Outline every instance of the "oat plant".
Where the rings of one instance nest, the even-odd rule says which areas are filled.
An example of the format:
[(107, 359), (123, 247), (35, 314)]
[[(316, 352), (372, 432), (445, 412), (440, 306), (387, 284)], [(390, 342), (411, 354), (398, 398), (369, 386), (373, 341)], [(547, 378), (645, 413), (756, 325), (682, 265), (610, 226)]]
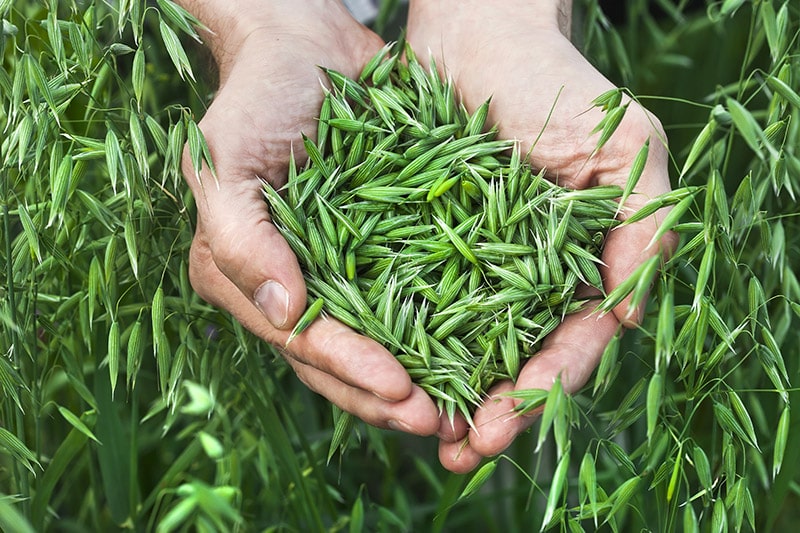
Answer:
[[(351, 421), (354, 431), (344, 438), (329, 404), (303, 387), (273, 350), (192, 294), (186, 266), (194, 219), (194, 203), (179, 173), (179, 156), (186, 142), (195, 162), (207, 157), (197, 123), (213, 93), (194, 21), (173, 2), (0, 0), (0, 257), (4, 267), (0, 291), (0, 529), (11, 531), (187, 531), (527, 531), (531, 530), (782, 531), (797, 523), (799, 453), (797, 373), (800, 369), (797, 336), (800, 295), (796, 196), (799, 190), (800, 10), (794, 2), (775, 0), (576, 2), (575, 40), (601, 71), (660, 116), (670, 138), (675, 211), (680, 247), (655, 278), (644, 323), (610, 344), (593, 379), (582, 392), (568, 397), (559, 388), (523, 393), (523, 409), (544, 408), (540, 423), (470, 477), (447, 474), (438, 465), (434, 442), (379, 430)], [(426, 253), (470, 269), (486, 240), (468, 214), (434, 207), (443, 197), (480, 203), (488, 225), (493, 204), (476, 199), (498, 196), (500, 177), (480, 174), (488, 163), (509, 164), (500, 152), (475, 157), (477, 197), (459, 180), (402, 185), (430, 207)], [(375, 212), (340, 218), (336, 196), (307, 194), (309, 212), (330, 214), (319, 234), (342, 247), (342, 256), (324, 255), (348, 286), (391, 272), (402, 273), (385, 262), (377, 268), (347, 250)], [(396, 132), (381, 122), (356, 131), (333, 112), (323, 154), (337, 142), (389, 138)], [(496, 351), (513, 333), (527, 344), (531, 337), (510, 320), (506, 303), (496, 313)], [(390, 191), (363, 184), (348, 204), (386, 200)], [(507, 289), (523, 282), (503, 263), (484, 269)], [(381, 311), (397, 316), (412, 312), (401, 298)], [(346, 453), (328, 456), (336, 440), (350, 444)], [(354, 111), (358, 94), (338, 98)], [(320, 132), (306, 132), (319, 147)]]

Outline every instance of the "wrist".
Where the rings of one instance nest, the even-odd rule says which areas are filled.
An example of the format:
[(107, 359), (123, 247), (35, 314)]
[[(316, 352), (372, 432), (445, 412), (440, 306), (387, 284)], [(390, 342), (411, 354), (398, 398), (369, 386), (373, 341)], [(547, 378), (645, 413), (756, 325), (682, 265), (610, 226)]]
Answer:
[(340, 0), (304, 0), (300, 2), (293, 0), (175, 0), (198, 19), (206, 28), (199, 33), (210, 50), (218, 66), (222, 79), (248, 40), (252, 37), (270, 37), (275, 39), (308, 33), (310, 27), (319, 26), (331, 29), (340, 26), (342, 20), (352, 19)]
[[(211, 0), (176, 0), (179, 4), (196, 17), (206, 27), (200, 31), (202, 38), (211, 51), (217, 61), (221, 60), (220, 55), (235, 55), (247, 35), (255, 29), (261, 20), (268, 20), (270, 3), (253, 0), (233, 0), (229, 1)], [(248, 16), (239, 16), (245, 12)]]
[(459, 19), (466, 20), (477, 18), (484, 21), (482, 13), (522, 20), (536, 28), (547, 30), (557, 30), (569, 39), (571, 34), (572, 10), (572, 0), (508, 0), (501, 2), (487, 2), (483, 0), (410, 0), (410, 9), (412, 13), (425, 13), (417, 19), (421, 21), (428, 20), (449, 21), (457, 27)]

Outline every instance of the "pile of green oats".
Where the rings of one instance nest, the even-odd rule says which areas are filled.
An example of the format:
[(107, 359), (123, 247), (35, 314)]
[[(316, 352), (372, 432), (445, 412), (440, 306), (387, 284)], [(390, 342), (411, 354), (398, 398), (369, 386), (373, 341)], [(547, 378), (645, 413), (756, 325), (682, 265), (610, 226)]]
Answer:
[(496, 139), (495, 129), (484, 130), (489, 100), (470, 115), (458, 99), (451, 81), (442, 79), (434, 64), (424, 69), (408, 45), (388, 45), (367, 64), (356, 81), (324, 68), (330, 85), (321, 107), (316, 142), (304, 136), (304, 146), (310, 161), (300, 170), (291, 160), (287, 185), (279, 192), (267, 185), (264, 190), (276, 224), (297, 256), (305, 275), (311, 304), (293, 332), (297, 334), (323, 312), (384, 345), (405, 366), (414, 381), (430, 394), (451, 419), (458, 410), (468, 419), (492, 383), (517, 377), (522, 361), (532, 355), (545, 337), (568, 315), (587, 304), (575, 295), (581, 283), (603, 290), (599, 266), (605, 233), (617, 224), (615, 217), (622, 190), (612, 185), (571, 191), (554, 184), (530, 166), (512, 141)]

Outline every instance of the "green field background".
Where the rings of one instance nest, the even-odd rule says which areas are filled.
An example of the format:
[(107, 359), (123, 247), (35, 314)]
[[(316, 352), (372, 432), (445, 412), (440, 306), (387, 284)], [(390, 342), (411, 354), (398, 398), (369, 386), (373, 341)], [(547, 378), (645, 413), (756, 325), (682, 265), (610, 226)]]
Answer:
[[(676, 227), (682, 245), (656, 278), (644, 323), (608, 347), (596, 375), (578, 395), (563, 397), (549, 427), (535, 426), (474, 476), (449, 474), (438, 465), (436, 441), (354, 424), (345, 450), (328, 460), (335, 414), (330, 404), (304, 387), (276, 352), (192, 292), (186, 263), (194, 225), (194, 203), (178, 167), (185, 142), (200, 142), (197, 124), (214, 94), (210, 57), (192, 37), (191, 22), (173, 2), (0, 0), (0, 261), (4, 266), (0, 283), (0, 531), (595, 531), (784, 531), (800, 522), (800, 375), (800, 282), (800, 229), (796, 197), (800, 188), (800, 5), (790, 1), (631, 1), (622, 3), (575, 1), (574, 41), (598, 69), (657, 114), (669, 135), (672, 185), (693, 199)], [(400, 34), (401, 7), (386, 1), (375, 27), (389, 39)], [(567, 455), (556, 442), (570, 442)]]

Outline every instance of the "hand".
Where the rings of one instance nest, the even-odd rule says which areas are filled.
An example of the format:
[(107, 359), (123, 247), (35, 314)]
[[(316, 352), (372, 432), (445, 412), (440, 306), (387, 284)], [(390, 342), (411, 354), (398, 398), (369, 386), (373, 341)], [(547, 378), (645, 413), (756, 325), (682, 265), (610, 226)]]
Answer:
[[(489, 123), (498, 125), (500, 138), (518, 139), (525, 154), (539, 137), (532, 152), (532, 165), (545, 169), (550, 179), (572, 189), (613, 183), (624, 188), (631, 162), (649, 137), (650, 141), (648, 161), (635, 193), (626, 203), (620, 219), (645, 203), (648, 199), (669, 190), (666, 139), (658, 120), (637, 104), (632, 102), (613, 137), (594, 155), (598, 136), (591, 133), (603, 116), (600, 110), (592, 108), (592, 100), (614, 86), (583, 58), (558, 27), (569, 28), (569, 3), (554, 0), (491, 2), (477, 0), (411, 1), (407, 38), (421, 61), (427, 59), (429, 51), (444, 74), (452, 77), (468, 109), (474, 110), (491, 95)], [(587, 381), (620, 323), (630, 327), (638, 322), (643, 309), (630, 309), (626, 300), (611, 313), (600, 317), (588, 310), (570, 316), (545, 340), (540, 352), (525, 364), (516, 383), (504, 382), (495, 386), (474, 417), (476, 432), (461, 421), (440, 442), (440, 460), (446, 468), (460, 473), (473, 469), (483, 457), (498, 454), (534, 421), (532, 416), (516, 416), (513, 412), (516, 401), (501, 394), (514, 389), (548, 389), (559, 374), (565, 391), (575, 392)], [(670, 233), (656, 245), (646, 248), (665, 213), (660, 211), (650, 219), (609, 232), (603, 252), (605, 290), (610, 291), (646, 259), (671, 249), (676, 242)]]
[(439, 422), (435, 405), (420, 388), (412, 384), (407, 372), (386, 349), (332, 319), (319, 320), (285, 347), (292, 328), (306, 307), (306, 287), (296, 258), (271, 221), (258, 177), (278, 188), (285, 183), (291, 146), (298, 160), (304, 158), (301, 131), (313, 136), (322, 99), (319, 64), (356, 77), (362, 65), (383, 45), (379, 37), (352, 19), (340, 3), (328, 0), (301, 2), (244, 0), (212, 3), (186, 0), (182, 4), (212, 30), (205, 34), (219, 66), (220, 86), (217, 96), (200, 123), (216, 167), (216, 180), (205, 167), (198, 177), (188, 155), (184, 159), (183, 171), (196, 200), (198, 215), (197, 228), (190, 254), (190, 276), (193, 287), (203, 299), (230, 312), (242, 324), (264, 340), (279, 347), (299, 377), (307, 386), (370, 424), (426, 435), (436, 432)]

